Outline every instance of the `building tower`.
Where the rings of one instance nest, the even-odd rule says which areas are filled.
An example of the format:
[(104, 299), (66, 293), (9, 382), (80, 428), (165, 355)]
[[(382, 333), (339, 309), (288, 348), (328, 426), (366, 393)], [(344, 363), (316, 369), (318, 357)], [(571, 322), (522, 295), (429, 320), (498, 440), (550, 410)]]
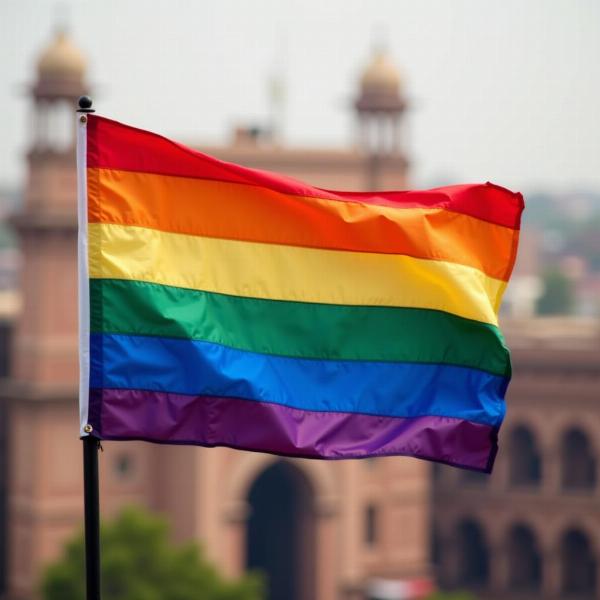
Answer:
[(61, 29), (40, 56), (37, 67), (37, 79), (30, 89), (33, 105), (32, 123), (27, 161), (28, 169), (22, 209), (13, 221), (20, 238), (23, 257), (23, 266), (20, 283), (24, 301), (22, 312), (15, 326), (12, 367), (8, 386), (3, 389), (3, 399), (7, 404), (10, 423), (8, 439), (8, 588), (12, 598), (28, 597), (37, 582), (43, 557), (53, 553), (80, 517), (80, 451), (77, 438), (77, 407), (78, 353), (76, 240), (77, 232), (76, 172), (74, 154), (74, 132), (76, 99), (88, 90), (85, 81), (86, 60)]
[[(377, 49), (361, 77), (359, 94), (355, 102), (359, 123), (359, 147), (369, 155), (369, 188), (374, 189), (398, 189), (399, 181), (405, 179), (408, 163), (403, 154), (401, 135), (402, 116), (406, 108), (406, 102), (402, 95), (401, 82), (398, 71), (387, 54), (383, 49)], [(390, 179), (382, 177), (382, 172), (391, 170), (396, 172), (397, 176)]]
[(39, 58), (37, 72), (38, 77), (32, 89), (34, 104), (34, 137), (32, 151), (39, 153), (44, 151), (59, 154), (67, 152), (69, 159), (73, 155), (72, 150), (74, 139), (74, 123), (73, 112), (78, 98), (87, 88), (85, 81), (86, 61), (78, 48), (74, 46), (64, 29), (59, 29), (52, 43)]

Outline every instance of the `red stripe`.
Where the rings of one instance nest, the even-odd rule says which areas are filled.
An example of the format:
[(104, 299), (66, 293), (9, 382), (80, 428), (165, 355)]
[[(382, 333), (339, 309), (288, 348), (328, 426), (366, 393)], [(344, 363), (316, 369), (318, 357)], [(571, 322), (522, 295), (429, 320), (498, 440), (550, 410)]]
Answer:
[(490, 183), (449, 186), (425, 191), (379, 192), (335, 192), (314, 187), (286, 176), (244, 167), (218, 160), (156, 134), (135, 128), (98, 116), (90, 115), (88, 122), (88, 167), (124, 170), (203, 179), (207, 179), (265, 187), (282, 193), (344, 201), (351, 201), (390, 206), (400, 208), (437, 207), (463, 214), (509, 228), (519, 229), (523, 202), (522, 195)]

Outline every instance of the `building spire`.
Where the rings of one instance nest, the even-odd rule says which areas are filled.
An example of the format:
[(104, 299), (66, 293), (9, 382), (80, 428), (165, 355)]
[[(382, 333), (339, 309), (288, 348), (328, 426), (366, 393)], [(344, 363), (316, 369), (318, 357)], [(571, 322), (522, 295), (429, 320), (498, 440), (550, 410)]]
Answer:
[(399, 72), (381, 43), (374, 45), (372, 57), (360, 78), (359, 93), (355, 102), (355, 106), (361, 126), (360, 145), (372, 154), (379, 155), (394, 154), (400, 152), (400, 120), (406, 105), (402, 93), (402, 84)]
[(284, 135), (286, 103), (287, 97), (285, 70), (287, 59), (287, 46), (285, 36), (279, 40), (278, 48), (268, 80), (269, 121), (269, 125), (271, 136), (274, 142), (281, 142)]

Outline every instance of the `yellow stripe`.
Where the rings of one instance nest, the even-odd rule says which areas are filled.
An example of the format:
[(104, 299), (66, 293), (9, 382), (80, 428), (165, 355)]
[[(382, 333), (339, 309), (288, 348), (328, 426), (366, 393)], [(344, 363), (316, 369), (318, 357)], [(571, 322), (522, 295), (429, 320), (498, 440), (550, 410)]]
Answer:
[(327, 250), (210, 238), (163, 232), (141, 227), (106, 224), (88, 224), (90, 277), (137, 280), (245, 297), (333, 304), (411, 307), (441, 310), (474, 320), (497, 324), (497, 310), (507, 283), (487, 276), (477, 269), (453, 263), (396, 255)]

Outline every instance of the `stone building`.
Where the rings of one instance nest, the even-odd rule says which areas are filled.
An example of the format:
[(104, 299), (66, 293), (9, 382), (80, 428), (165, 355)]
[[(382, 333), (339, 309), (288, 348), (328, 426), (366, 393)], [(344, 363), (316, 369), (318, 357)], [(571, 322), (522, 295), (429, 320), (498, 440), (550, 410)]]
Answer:
[[(428, 575), (428, 464), (405, 458), (339, 462), (284, 460), (262, 453), (131, 443), (106, 443), (100, 458), (103, 516), (108, 517), (125, 504), (137, 503), (168, 516), (175, 541), (194, 539), (204, 543), (209, 557), (229, 576), (236, 576), (249, 567), (264, 568), (272, 578), (271, 600), (331, 600), (361, 597), (371, 578), (410, 579)], [(32, 133), (22, 211), (12, 219), (20, 237), (24, 262), (21, 277), (24, 304), (14, 330), (10, 377), (0, 382), (0, 401), (6, 414), (2, 454), (6, 457), (8, 478), (1, 490), (7, 507), (2, 527), (8, 532), (6, 558), (2, 571), (6, 597), (14, 600), (33, 598), (44, 566), (59, 555), (65, 542), (82, 524), (82, 473), (77, 404), (78, 359), (76, 257), (76, 180), (73, 143), (74, 108), (79, 95), (87, 91), (85, 59), (66, 34), (61, 31), (39, 58), (36, 83), (32, 86)], [(364, 73), (355, 107), (362, 131), (355, 148), (335, 150), (291, 149), (244, 130), (232, 146), (205, 149), (217, 156), (251, 166), (281, 171), (324, 187), (348, 189), (405, 188), (408, 164), (401, 143), (401, 125), (405, 106), (397, 72), (385, 54), (378, 53)]]
[(600, 598), (600, 393), (600, 325), (593, 321), (539, 319), (530, 321), (506, 323), (504, 327), (513, 356), (514, 372), (507, 400), (507, 418), (500, 435), (500, 450), (494, 474), (489, 476), (441, 467), (434, 468), (432, 546), (439, 580), (445, 587), (471, 589), (484, 599), (552, 600), (561, 598), (592, 599)]

